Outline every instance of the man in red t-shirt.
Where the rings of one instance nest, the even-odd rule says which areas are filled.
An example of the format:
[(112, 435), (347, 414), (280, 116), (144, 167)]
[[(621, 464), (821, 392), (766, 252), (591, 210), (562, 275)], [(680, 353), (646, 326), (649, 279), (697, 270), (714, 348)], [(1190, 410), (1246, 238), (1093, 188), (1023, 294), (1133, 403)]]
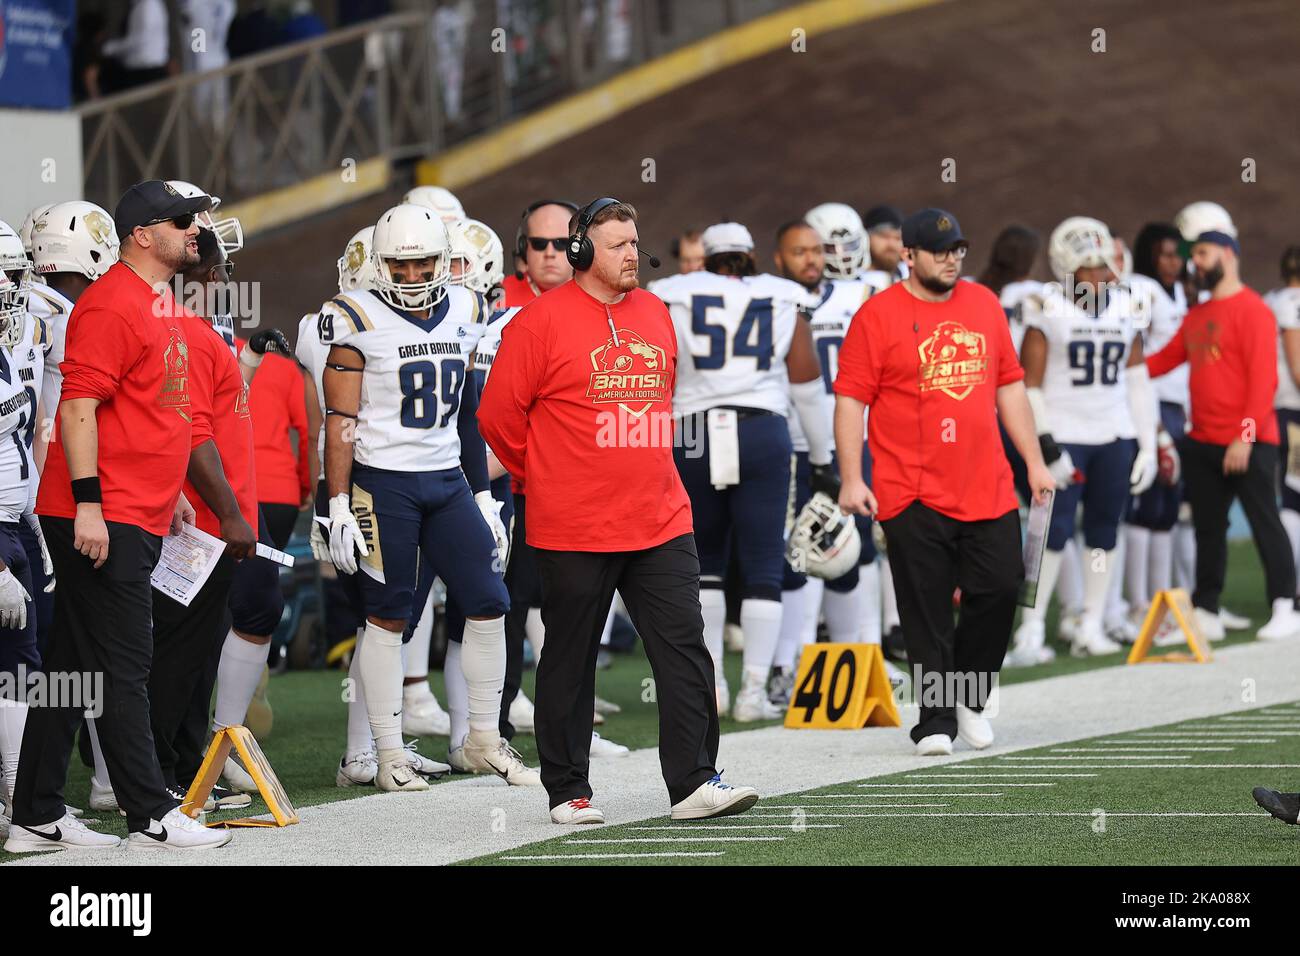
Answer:
[[(178, 800), (166, 790), (150, 726), (147, 684), (152, 656), (151, 573), (160, 556), (163, 535), (194, 515), (181, 492), (190, 457), (192, 412), (189, 391), (189, 346), (180, 307), (166, 287), (176, 273), (197, 260), (197, 213), (210, 208), (211, 198), (186, 199), (169, 185), (153, 179), (129, 188), (114, 213), (121, 260), (80, 296), (68, 323), (60, 409), (39, 488), (37, 509), (59, 583), (46, 663), (49, 672), (103, 674), (101, 698), (90, 702), (108, 770), (127, 821), (129, 844), (143, 848), (190, 849), (224, 845), (231, 835), (209, 830), (179, 811)], [(63, 791), (73, 738), (87, 705), (33, 708), (26, 724), (7, 851), (118, 846), (118, 838), (92, 832), (66, 812)]]
[[(911, 733), (920, 755), (951, 755), (954, 736), (981, 750), (992, 743), (993, 731), (982, 711), (1008, 647), (1023, 570), (1019, 519), (1011, 472), (999, 438), (998, 419), (1027, 464), (1030, 490), (1041, 500), (1056, 484), (1044, 463), (1006, 318), (997, 297), (979, 284), (958, 281), (967, 246), (955, 216), (940, 209), (925, 209), (906, 219), (902, 229), (909, 276), (868, 300), (854, 316), (840, 352), (836, 391), (835, 436), (842, 483), (840, 505), (846, 513), (876, 515), (885, 534), (901, 620), (920, 708), (920, 720)], [(865, 408), (869, 408), (874, 492), (864, 483), (861, 468)], [(961, 589), (961, 614), (954, 626), (952, 594)]]
[(757, 790), (723, 784), (715, 766), (719, 734), (712, 660), (703, 640), (698, 563), (689, 501), (672, 456), (672, 397), (677, 359), (675, 332), (668, 311), (658, 298), (638, 288), (639, 252), (635, 209), (612, 198), (593, 201), (569, 223), (568, 257), (576, 277), (524, 307), (507, 326), (479, 407), (479, 429), (501, 463), (527, 487), (528, 543), (535, 548), (542, 584), (542, 613), (548, 636), (536, 673), (535, 729), (542, 775), (556, 824), (603, 823), (588, 780), (597, 648), (616, 588), (646, 646), (656, 683), (660, 717), (660, 756), (674, 819), (699, 818), (744, 812), (758, 800)]
[(568, 221), (578, 208), (572, 203), (564, 200), (542, 199), (531, 204), (524, 210), (517, 233), (514, 252), (516, 261), (523, 264), (523, 272), (507, 277), (503, 283), (504, 297), (503, 308), (523, 306), (538, 296), (568, 281), (573, 277), (573, 269), (566, 259), (565, 248), (568, 238)]
[(1162, 350), (1146, 359), (1151, 377), (1164, 375), (1186, 362), (1190, 364), (1191, 426), (1178, 448), (1196, 536), (1196, 585), (1192, 599), (1201, 628), (1211, 636), (1224, 634), (1217, 614), (1226, 571), (1228, 514), (1234, 497), (1241, 500), (1266, 576), (1266, 589), (1272, 604), (1272, 618), (1256, 635), (1264, 640), (1290, 638), (1300, 633), (1300, 614), (1295, 610), (1296, 576), (1294, 557), (1279, 515), (1275, 489), (1279, 431), (1272, 404), (1277, 387), (1277, 328), (1271, 310), (1255, 292), (1243, 284), (1239, 276), (1239, 245), (1234, 235), (1218, 230), (1200, 233), (1191, 251), (1197, 282), (1212, 297), (1189, 310), (1176, 334)]

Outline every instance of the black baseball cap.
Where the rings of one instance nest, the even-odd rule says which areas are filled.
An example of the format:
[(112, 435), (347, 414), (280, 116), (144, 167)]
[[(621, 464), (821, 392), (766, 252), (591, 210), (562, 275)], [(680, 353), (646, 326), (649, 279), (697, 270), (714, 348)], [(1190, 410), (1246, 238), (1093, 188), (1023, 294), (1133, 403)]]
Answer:
[(905, 248), (919, 248), (934, 253), (942, 252), (960, 244), (967, 244), (956, 217), (944, 210), (936, 208), (926, 208), (911, 215), (902, 224), (902, 243)]
[(134, 228), (188, 214), (195, 214), (211, 209), (211, 196), (204, 195), (187, 199), (166, 181), (150, 180), (132, 185), (120, 199), (116, 207), (113, 218), (119, 240), (123, 240), (132, 233)]
[(884, 226), (895, 228), (901, 228), (903, 221), (902, 213), (895, 207), (885, 204), (870, 207), (863, 215), (864, 228), (869, 232), (877, 227)]

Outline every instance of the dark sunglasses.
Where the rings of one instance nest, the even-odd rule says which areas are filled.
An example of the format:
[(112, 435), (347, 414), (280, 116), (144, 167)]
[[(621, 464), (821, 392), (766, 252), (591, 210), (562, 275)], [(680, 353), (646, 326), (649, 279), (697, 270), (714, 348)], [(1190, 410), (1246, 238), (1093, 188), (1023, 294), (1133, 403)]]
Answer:
[(569, 241), (567, 237), (553, 238), (529, 237), (527, 241), (532, 250), (538, 252), (544, 251), (549, 244), (552, 247), (558, 252), (564, 252)]
[(150, 226), (169, 222), (177, 229), (183, 231), (188, 230), (195, 220), (195, 214), (190, 213), (174, 217), (166, 217), (150, 221), (142, 224), (144, 226)]

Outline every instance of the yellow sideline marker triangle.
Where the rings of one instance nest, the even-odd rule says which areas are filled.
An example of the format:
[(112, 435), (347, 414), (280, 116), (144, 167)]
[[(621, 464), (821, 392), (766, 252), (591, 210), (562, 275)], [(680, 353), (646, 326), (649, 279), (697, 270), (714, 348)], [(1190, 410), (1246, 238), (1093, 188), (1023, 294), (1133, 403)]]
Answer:
[[(1143, 662), (1188, 662), (1205, 663), (1211, 660), (1208, 642), (1199, 629), (1188, 593), (1184, 588), (1160, 590), (1153, 600), (1137, 639), (1128, 655), (1127, 664)], [(1154, 639), (1167, 614), (1172, 614), (1192, 653), (1175, 651), (1159, 654), (1150, 654)]]
[(220, 775), (232, 747), (237, 751), (272, 815), (275, 822), (250, 818), (217, 821), (207, 825), (215, 828), (234, 827), (282, 827), (298, 823), (299, 818), (285, 791), (251, 732), (245, 726), (232, 726), (219, 731), (212, 740), (198, 774), (186, 795), (181, 810), (192, 818), (196, 818)]
[(795, 729), (856, 729), (869, 726), (900, 726), (901, 722), (879, 645), (814, 643), (804, 646), (798, 665), (794, 687), (784, 722), (785, 727)]

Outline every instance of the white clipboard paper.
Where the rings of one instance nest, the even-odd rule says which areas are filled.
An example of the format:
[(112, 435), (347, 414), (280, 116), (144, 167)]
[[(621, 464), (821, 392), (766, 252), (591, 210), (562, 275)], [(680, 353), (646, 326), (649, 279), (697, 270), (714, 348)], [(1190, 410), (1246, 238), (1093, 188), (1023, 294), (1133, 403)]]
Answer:
[(151, 575), (152, 586), (187, 608), (206, 582), (225, 548), (224, 541), (186, 523), (178, 535), (168, 535), (163, 538), (160, 558)]
[(1049, 531), (1055, 496), (1055, 491), (1050, 491), (1044, 504), (1031, 499), (1023, 548), (1023, 562), (1025, 570), (1025, 576), (1020, 589), (1018, 604), (1024, 607), (1035, 607), (1042, 561)]

